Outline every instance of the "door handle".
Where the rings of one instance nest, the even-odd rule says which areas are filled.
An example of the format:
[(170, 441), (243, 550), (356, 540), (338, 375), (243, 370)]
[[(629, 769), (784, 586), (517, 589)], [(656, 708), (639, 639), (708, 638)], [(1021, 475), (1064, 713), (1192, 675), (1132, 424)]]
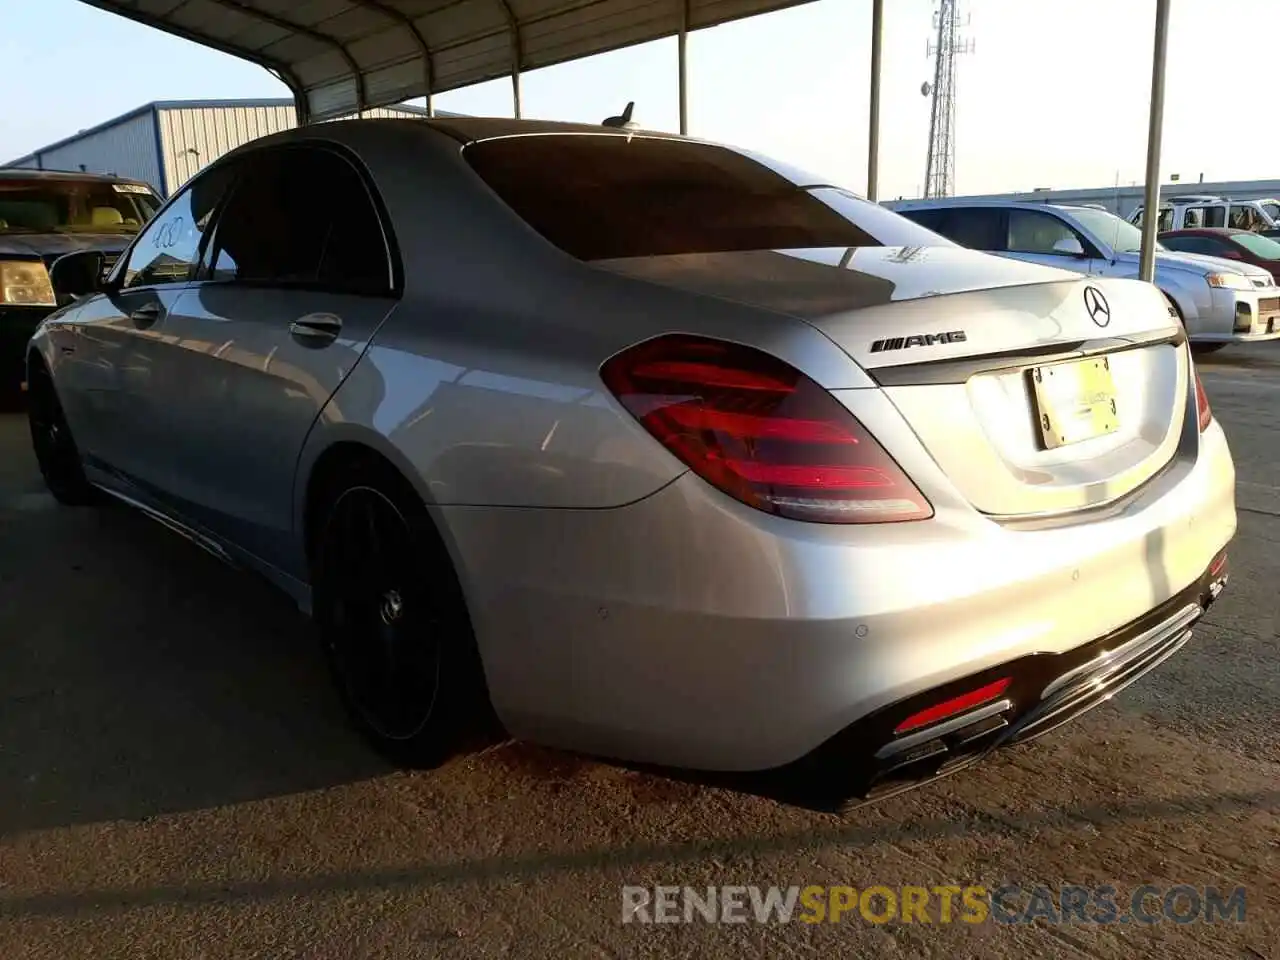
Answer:
[(142, 305), (130, 312), (129, 319), (139, 328), (149, 327), (158, 321), (163, 313), (160, 304), (155, 302), (150, 302)]
[(314, 345), (326, 345), (334, 341), (341, 333), (342, 319), (336, 315), (325, 313), (314, 313), (302, 317), (290, 323), (289, 329), (292, 336), (299, 341)]

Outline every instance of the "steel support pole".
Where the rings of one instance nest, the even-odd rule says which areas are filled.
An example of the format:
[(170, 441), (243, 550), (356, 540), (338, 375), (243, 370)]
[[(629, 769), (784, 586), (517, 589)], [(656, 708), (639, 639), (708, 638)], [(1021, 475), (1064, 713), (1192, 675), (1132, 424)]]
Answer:
[(521, 34), (521, 25), (515, 13), (508, 0), (498, 0), (508, 25), (511, 56), (511, 74), (513, 97), (514, 116), (519, 120), (522, 116), (522, 106), (520, 74), (523, 61), (523, 48)]
[(1155, 248), (1159, 217), (1160, 166), (1165, 88), (1168, 24), (1171, 0), (1157, 0), (1153, 55), (1146, 174), (1141, 252), (1140, 257), (1140, 279), (1150, 282), (1154, 279)]
[(878, 168), (880, 117), (881, 72), (883, 29), (883, 0), (873, 0), (872, 13), (872, 43), (871, 48), (867, 183), (867, 199), (875, 203), (878, 198)]
[(681, 135), (687, 135), (688, 131), (687, 63), (687, 50), (689, 7), (688, 0), (682, 0), (681, 9), (681, 24), (678, 36), (678, 81), (679, 113), (679, 131)]

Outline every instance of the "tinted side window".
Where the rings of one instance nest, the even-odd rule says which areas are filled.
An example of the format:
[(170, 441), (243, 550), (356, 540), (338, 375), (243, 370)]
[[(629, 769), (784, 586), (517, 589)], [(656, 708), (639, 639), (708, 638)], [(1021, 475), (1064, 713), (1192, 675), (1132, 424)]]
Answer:
[(1024, 210), (1009, 210), (1007, 245), (1007, 251), (1034, 254), (1057, 254), (1054, 245), (1063, 240), (1074, 240), (1083, 246), (1081, 239), (1065, 222), (1050, 214)]
[(1208, 242), (1202, 237), (1171, 237), (1161, 243), (1169, 249), (1175, 251), (1201, 254), (1209, 253)]
[(938, 233), (943, 233), (942, 228), (946, 213), (945, 209), (932, 208), (934, 209), (918, 209), (901, 211), (902, 215), (915, 222), (921, 226)]
[(945, 216), (937, 231), (962, 246), (982, 251), (1004, 251), (1006, 244), (1005, 212), (999, 208), (977, 207), (950, 207), (945, 210)]
[(391, 282), (387, 250), (377, 214), (361, 177), (345, 159), (328, 150), (309, 147), (290, 147), (261, 152), (245, 162), (244, 170), (218, 224), (211, 280), (242, 281), (287, 285), (298, 284), (359, 293), (383, 294), (389, 291)]
[(1226, 219), (1225, 207), (1221, 206), (1213, 206), (1205, 209), (1204, 226), (1209, 227), (1224, 227)]
[(1213, 237), (1211, 238), (1205, 238), (1205, 247), (1204, 252), (1214, 256), (1221, 256), (1228, 255), (1233, 256), (1241, 253), (1235, 244), (1222, 238)]
[(231, 175), (230, 166), (223, 165), (204, 173), (189, 184), (157, 219), (151, 222), (141, 234), (131, 251), (124, 269), (122, 284), (124, 288), (166, 283), (184, 282), (193, 279), (207, 230), (215, 210), (225, 194)]

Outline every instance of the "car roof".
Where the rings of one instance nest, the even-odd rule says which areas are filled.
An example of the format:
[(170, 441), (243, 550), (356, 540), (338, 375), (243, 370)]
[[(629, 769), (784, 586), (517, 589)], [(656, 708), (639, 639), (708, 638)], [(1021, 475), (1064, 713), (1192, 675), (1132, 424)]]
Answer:
[(903, 208), (925, 208), (973, 207), (1012, 208), (1041, 209), (1051, 205), (1046, 203), (1030, 201), (996, 200), (983, 198), (979, 199), (951, 198), (937, 198), (917, 199), (898, 202), (894, 205)]
[(663, 132), (638, 129), (626, 129), (595, 124), (555, 121), (465, 116), (425, 118), (367, 118), (332, 121), (284, 130), (255, 140), (236, 148), (235, 153), (267, 144), (321, 138), (348, 143), (367, 142), (406, 128), (443, 134), (464, 145), (481, 141), (509, 137), (552, 134), (584, 134), (707, 142)]
[(1161, 232), (1159, 236), (1193, 235), (1216, 236), (1229, 236), (1249, 233), (1253, 231), (1236, 228), (1206, 227), (1197, 227)]
[(918, 209), (968, 207), (1011, 209), (1021, 209), (1034, 211), (1048, 209), (1069, 212), (1080, 210), (1089, 210), (1093, 212), (1110, 212), (1081, 204), (1053, 203), (1034, 201), (952, 198), (932, 198), (897, 202), (893, 206), (898, 209)]
[(558, 121), (469, 116), (463, 117), (435, 118), (425, 121), (429, 126), (446, 133), (464, 143), (510, 136), (567, 133), (609, 134), (625, 136), (629, 133), (649, 138), (676, 139), (690, 139), (663, 132), (637, 129), (629, 131), (625, 129), (594, 124)]
[(562, 134), (677, 141), (727, 148), (715, 142), (644, 129), (628, 129), (591, 124), (554, 121), (475, 117), (369, 118), (328, 121), (279, 131), (242, 144), (217, 159), (211, 166), (275, 145), (321, 141), (342, 145), (357, 152), (391, 143), (407, 132), (447, 145), (451, 141), (462, 146), (488, 140), (554, 134)]
[(107, 183), (128, 183), (149, 186), (142, 181), (110, 174), (103, 174), (75, 171), (59, 171), (30, 168), (0, 168), (0, 180), (89, 181)]

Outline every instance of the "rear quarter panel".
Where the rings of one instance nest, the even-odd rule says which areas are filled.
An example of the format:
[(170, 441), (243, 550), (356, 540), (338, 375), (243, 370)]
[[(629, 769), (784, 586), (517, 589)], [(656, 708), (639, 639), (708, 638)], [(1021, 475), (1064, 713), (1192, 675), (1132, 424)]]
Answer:
[[(454, 142), (426, 138), (420, 128), (407, 125), (361, 152), (387, 207), (405, 269), (403, 300), (320, 418), (302, 454), (300, 484), (323, 449), (341, 437), (390, 448), (431, 504), (594, 509), (621, 506), (649, 495), (685, 472), (685, 466), (652, 438), (608, 393), (598, 373), (602, 362), (628, 346), (670, 331), (700, 334), (752, 344), (793, 363), (826, 387), (860, 387), (870, 383), (857, 364), (808, 323), (785, 315), (614, 274), (573, 259), (545, 241), (503, 204), (467, 167)], [(402, 159), (412, 148), (420, 165), (407, 169)]]
[(618, 507), (646, 497), (684, 473), (687, 467), (664, 448), (610, 395), (598, 372), (605, 360), (628, 346), (667, 332), (687, 332), (748, 343), (780, 356), (829, 386), (866, 386), (866, 375), (833, 343), (804, 321), (608, 274), (577, 262), (562, 262), (512, 268), (507, 286), (481, 279), (413, 291), (378, 332), (364, 357), (327, 407), (304, 456), (303, 469), (329, 443), (366, 434), (391, 447), (432, 504), (591, 509)]

